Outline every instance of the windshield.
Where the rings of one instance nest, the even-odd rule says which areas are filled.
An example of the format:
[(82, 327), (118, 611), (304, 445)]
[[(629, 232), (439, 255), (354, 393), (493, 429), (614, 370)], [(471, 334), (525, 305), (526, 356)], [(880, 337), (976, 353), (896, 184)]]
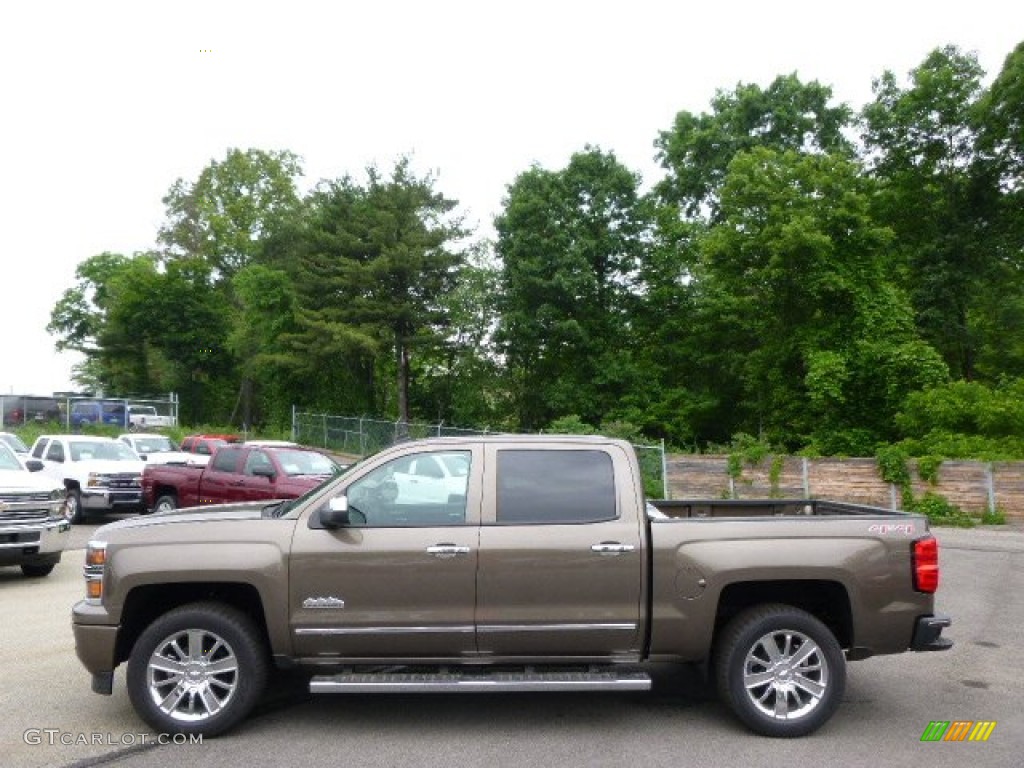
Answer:
[(14, 451), (20, 453), (28, 453), (29, 449), (20, 439), (17, 435), (10, 433), (0, 434), (0, 442), (4, 443)]
[(13, 450), (3, 441), (0, 441), (0, 469), (7, 470), (21, 470), (22, 466)]
[(81, 461), (95, 459), (118, 460), (128, 460), (135, 461), (139, 458), (130, 448), (118, 442), (88, 441), (75, 441), (70, 444), (71, 461)]
[(148, 437), (146, 438), (136, 438), (134, 444), (137, 452), (143, 454), (178, 451), (178, 446), (168, 438), (164, 437)]
[(281, 466), (285, 473), (290, 476), (305, 475), (325, 475), (338, 473), (339, 468), (332, 460), (322, 454), (313, 451), (299, 450), (277, 450), (276, 455)]

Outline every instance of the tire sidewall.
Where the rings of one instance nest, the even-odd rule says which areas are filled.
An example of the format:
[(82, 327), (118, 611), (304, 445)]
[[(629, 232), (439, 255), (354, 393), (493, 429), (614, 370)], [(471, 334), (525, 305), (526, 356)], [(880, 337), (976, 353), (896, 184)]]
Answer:
[[(243, 614), (229, 607), (216, 604), (193, 604), (176, 609), (158, 618), (143, 631), (133, 647), (127, 668), (127, 689), (133, 706), (140, 717), (159, 733), (201, 734), (205, 736), (214, 736), (231, 728), (243, 719), (256, 704), (265, 687), (268, 670), (267, 656), (260, 635), (251, 621)], [(153, 700), (148, 687), (148, 663), (153, 653), (169, 636), (188, 629), (202, 629), (218, 635), (231, 647), (238, 664), (237, 686), (230, 700), (220, 712), (204, 721), (182, 722), (173, 719), (161, 711)]]
[[(799, 737), (817, 730), (833, 715), (841, 701), (845, 689), (846, 667), (841, 647), (830, 630), (820, 621), (810, 614), (790, 606), (774, 605), (746, 611), (731, 622), (726, 629), (720, 654), (716, 658), (716, 677), (720, 694), (732, 711), (743, 723), (756, 732), (771, 737)], [(828, 667), (828, 682), (825, 694), (814, 710), (797, 720), (781, 721), (765, 715), (752, 702), (743, 682), (744, 664), (747, 654), (757, 641), (767, 634), (788, 629), (799, 632), (809, 637), (818, 647)]]

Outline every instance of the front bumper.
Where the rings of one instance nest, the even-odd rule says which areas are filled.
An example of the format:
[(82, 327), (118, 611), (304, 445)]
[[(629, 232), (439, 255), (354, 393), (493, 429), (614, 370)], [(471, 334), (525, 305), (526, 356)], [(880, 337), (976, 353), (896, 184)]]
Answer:
[(108, 510), (122, 508), (139, 508), (143, 507), (142, 493), (141, 488), (129, 490), (89, 489), (81, 489), (81, 499), (83, 508), (91, 510)]
[(943, 614), (936, 614), (927, 616), (921, 616), (916, 620), (915, 627), (910, 649), (914, 651), (942, 651), (950, 649), (953, 645), (953, 640), (941, 636), (942, 631), (951, 625), (951, 617)]
[(72, 627), (75, 640), (76, 654), (83, 665), (92, 676), (92, 688), (94, 692), (110, 695), (114, 669), (117, 665), (116, 656), (116, 649), (119, 626), (115, 625), (92, 623), (107, 618), (107, 612), (100, 606), (93, 605), (84, 600), (77, 603), (72, 610)]
[(70, 534), (70, 523), (66, 517), (61, 516), (38, 522), (0, 523), (0, 565), (20, 564), (40, 559), (55, 561), (66, 547)]

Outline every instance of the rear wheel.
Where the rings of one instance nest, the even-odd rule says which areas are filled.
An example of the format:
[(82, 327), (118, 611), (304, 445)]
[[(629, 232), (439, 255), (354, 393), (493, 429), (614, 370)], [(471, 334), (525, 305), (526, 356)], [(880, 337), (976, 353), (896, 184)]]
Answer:
[(259, 632), (249, 618), (234, 608), (214, 603), (198, 603), (180, 607), (160, 617), (143, 632), (133, 647), (127, 669), (127, 689), (134, 708), (143, 719), (158, 732), (216, 735), (234, 726), (249, 713), (258, 700), (265, 686), (268, 672), (267, 654)]
[(159, 513), (172, 511), (177, 508), (176, 497), (170, 494), (166, 494), (159, 497), (156, 501), (152, 510), (153, 513)]
[(719, 694), (737, 717), (753, 731), (775, 737), (794, 737), (806, 735), (820, 728), (834, 713), (843, 696), (846, 676), (845, 660), (838, 642), (830, 630), (811, 614), (788, 605), (764, 605), (747, 610), (735, 617), (724, 629), (716, 654), (715, 671)]

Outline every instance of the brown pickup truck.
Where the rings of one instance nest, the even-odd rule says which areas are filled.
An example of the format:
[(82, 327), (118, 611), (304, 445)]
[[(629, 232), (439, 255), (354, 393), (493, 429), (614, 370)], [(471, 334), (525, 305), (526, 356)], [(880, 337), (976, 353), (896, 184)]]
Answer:
[(815, 500), (645, 502), (635, 453), (629, 444), (600, 437), (492, 437), (412, 441), (384, 450), (296, 500), (181, 510), (113, 523), (98, 529), (86, 552), (86, 598), (72, 610), (77, 654), (91, 675), (94, 692), (111, 694), (115, 667), (127, 661), (127, 691), (138, 714), (158, 732), (217, 734), (239, 722), (257, 702), (273, 666), (309, 668), (312, 692), (531, 691), (646, 690), (652, 685), (647, 662), (708, 662), (723, 700), (743, 723), (761, 734), (789, 737), (811, 733), (831, 717), (843, 696), (847, 661), (900, 652), (945, 650), (953, 644), (940, 633), (951, 621), (933, 609), (939, 574), (937, 546), (925, 518), (881, 509)]

